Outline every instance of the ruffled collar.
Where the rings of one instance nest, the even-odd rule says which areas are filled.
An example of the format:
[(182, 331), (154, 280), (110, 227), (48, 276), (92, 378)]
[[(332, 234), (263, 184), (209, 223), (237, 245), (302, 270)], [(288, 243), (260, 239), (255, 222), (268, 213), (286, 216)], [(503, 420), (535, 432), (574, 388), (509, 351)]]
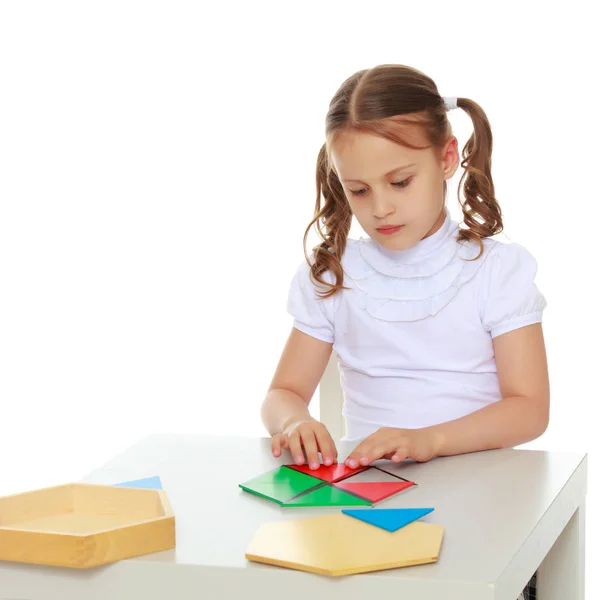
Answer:
[(445, 207), (445, 218), (440, 228), (430, 236), (421, 240), (409, 249), (403, 250), (391, 250), (387, 249), (371, 238), (360, 237), (360, 242), (373, 248), (379, 253), (391, 261), (401, 264), (410, 264), (426, 258), (438, 250), (450, 236), (458, 227), (458, 223), (452, 220), (449, 210)]
[(457, 242), (458, 222), (452, 220), (448, 209), (445, 208), (445, 219), (441, 227), (430, 236), (417, 242), (414, 246), (405, 250), (388, 250), (372, 238), (364, 237), (359, 238), (357, 245), (358, 250), (364, 261), (378, 272), (392, 276), (405, 277), (417, 277), (431, 275), (443, 268), (456, 254), (460, 247)]
[[(344, 273), (351, 279), (351, 300), (375, 318), (388, 321), (412, 321), (437, 314), (454, 298), (461, 286), (471, 279), (480, 268), (484, 258), (473, 260), (479, 253), (479, 245), (470, 241), (458, 240), (459, 223), (451, 219), (450, 213), (446, 207), (446, 217), (439, 230), (406, 250), (388, 250), (371, 238), (362, 237), (357, 240), (348, 240), (343, 262)], [(488, 245), (489, 240), (484, 240), (484, 245)]]

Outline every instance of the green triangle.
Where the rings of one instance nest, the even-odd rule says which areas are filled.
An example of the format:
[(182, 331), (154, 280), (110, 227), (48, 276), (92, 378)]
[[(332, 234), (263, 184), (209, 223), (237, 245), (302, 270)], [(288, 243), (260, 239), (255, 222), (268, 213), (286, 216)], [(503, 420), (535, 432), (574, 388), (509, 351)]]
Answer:
[(329, 485), (326, 485), (308, 493), (299, 496), (283, 503), (282, 506), (372, 506), (371, 502), (367, 500), (345, 492)]
[[(262, 474), (250, 480), (253, 483), (282, 484), (288, 484), (302, 486), (304, 486), (301, 491), (300, 488), (297, 493), (306, 489), (312, 486), (318, 485), (322, 483), (320, 479), (289, 468), (285, 466), (280, 467)], [(249, 483), (251, 482), (246, 482), (245, 485)]]
[(252, 494), (272, 501), (280, 505), (281, 505), (283, 501), (289, 497), (289, 494), (285, 494), (285, 488), (283, 491), (283, 495), (281, 486), (269, 485), (271, 486), (265, 485), (261, 486), (257, 489), (240, 485), (243, 490)]
[(273, 500), (280, 504), (285, 501), (312, 488), (322, 484), (320, 480), (285, 467), (282, 467), (263, 474), (239, 485), (239, 487), (246, 491), (265, 498)]

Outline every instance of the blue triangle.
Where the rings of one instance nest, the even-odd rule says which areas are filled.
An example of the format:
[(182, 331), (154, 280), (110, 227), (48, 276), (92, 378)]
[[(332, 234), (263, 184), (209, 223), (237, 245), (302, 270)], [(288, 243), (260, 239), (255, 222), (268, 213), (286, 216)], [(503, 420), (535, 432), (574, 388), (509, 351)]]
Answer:
[(342, 510), (342, 513), (388, 531), (393, 532), (418, 519), (434, 510), (433, 508), (400, 508), (378, 509), (348, 509)]
[(130, 487), (148, 489), (153, 489), (162, 490), (162, 484), (159, 476), (154, 476), (121, 483), (115, 485), (118, 487)]

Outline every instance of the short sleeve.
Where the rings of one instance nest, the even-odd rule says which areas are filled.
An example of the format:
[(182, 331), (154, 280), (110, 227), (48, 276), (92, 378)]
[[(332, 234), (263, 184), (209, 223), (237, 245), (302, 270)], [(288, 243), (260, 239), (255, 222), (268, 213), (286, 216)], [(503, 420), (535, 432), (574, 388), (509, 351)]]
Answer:
[[(297, 270), (292, 280), (288, 295), (287, 310), (294, 318), (294, 327), (307, 334), (326, 342), (333, 343), (335, 338), (334, 333), (332, 306), (332, 296), (324, 299), (317, 295), (317, 290), (310, 278), (310, 268), (306, 260)], [(322, 285), (323, 291), (327, 289)]]
[(494, 338), (509, 331), (542, 321), (542, 314), (547, 304), (544, 297), (537, 287), (534, 280), (537, 272), (537, 262), (530, 252), (518, 244), (498, 242), (496, 246), (490, 249), (483, 271), (482, 287), (480, 291), (480, 307), (483, 326)]

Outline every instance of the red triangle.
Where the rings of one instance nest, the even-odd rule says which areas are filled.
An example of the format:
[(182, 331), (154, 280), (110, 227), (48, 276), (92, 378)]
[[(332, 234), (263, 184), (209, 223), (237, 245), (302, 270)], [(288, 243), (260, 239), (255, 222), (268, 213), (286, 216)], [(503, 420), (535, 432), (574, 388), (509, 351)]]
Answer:
[(378, 502), (403, 490), (414, 485), (414, 482), (407, 481), (389, 482), (345, 482), (343, 481), (335, 484), (335, 486), (360, 496), (373, 502)]
[(312, 476), (326, 482), (332, 483), (344, 478), (352, 474), (355, 474), (367, 468), (368, 467), (361, 466), (355, 469), (351, 469), (343, 464), (336, 463), (329, 466), (321, 464), (318, 469), (311, 470), (308, 465), (286, 465), (287, 467)]

